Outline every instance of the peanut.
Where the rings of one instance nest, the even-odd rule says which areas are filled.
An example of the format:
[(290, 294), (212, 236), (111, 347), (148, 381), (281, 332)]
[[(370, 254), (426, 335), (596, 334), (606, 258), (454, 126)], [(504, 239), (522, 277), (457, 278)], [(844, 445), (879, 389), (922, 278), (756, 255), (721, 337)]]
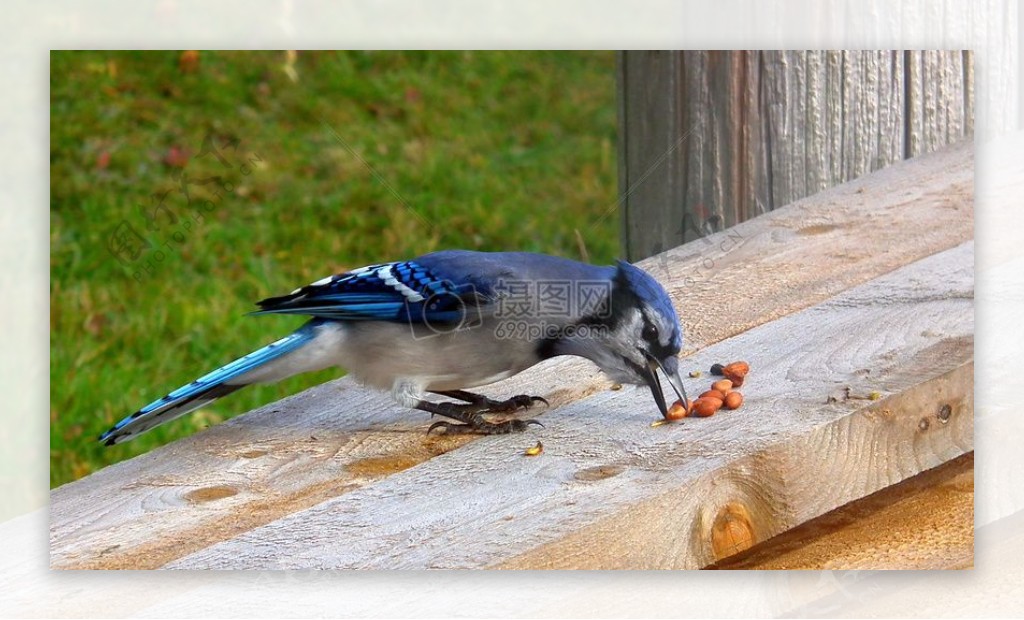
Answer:
[(732, 380), (727, 379), (722, 379), (712, 384), (712, 389), (721, 392), (723, 395), (727, 395), (733, 386)]
[(724, 400), (726, 394), (716, 389), (712, 389), (700, 394), (699, 398), (704, 398), (709, 397), (716, 398), (720, 400)]
[(713, 397), (701, 397), (694, 401), (693, 409), (692, 413), (696, 416), (701, 417), (710, 417), (722, 406), (723, 402), (721, 399)]
[(678, 420), (686, 417), (689, 412), (687, 411), (682, 402), (677, 400), (672, 405), (664, 415), (665, 419), (670, 420)]
[(732, 391), (727, 394), (723, 403), (724, 407), (730, 410), (734, 410), (740, 407), (743, 402), (743, 397), (741, 393), (737, 391)]

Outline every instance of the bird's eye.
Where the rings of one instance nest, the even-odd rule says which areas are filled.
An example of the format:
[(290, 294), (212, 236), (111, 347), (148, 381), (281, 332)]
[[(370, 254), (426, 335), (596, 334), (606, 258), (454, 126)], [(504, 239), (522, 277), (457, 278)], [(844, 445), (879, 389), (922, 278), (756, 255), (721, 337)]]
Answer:
[(642, 337), (647, 341), (652, 342), (656, 342), (658, 337), (658, 332), (657, 328), (653, 325), (648, 323), (644, 327), (642, 333)]

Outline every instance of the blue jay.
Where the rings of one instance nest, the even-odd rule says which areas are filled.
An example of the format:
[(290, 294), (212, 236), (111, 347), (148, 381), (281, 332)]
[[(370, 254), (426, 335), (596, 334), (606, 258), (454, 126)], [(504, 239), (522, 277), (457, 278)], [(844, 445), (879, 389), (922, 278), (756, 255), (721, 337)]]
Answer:
[[(455, 421), (435, 422), (427, 431), (440, 427), (447, 433), (499, 434), (524, 430), (536, 420), (488, 421), (483, 414), (529, 409), (544, 398), (521, 395), (500, 402), (465, 390), (512, 376), (548, 358), (571, 354), (591, 360), (616, 382), (648, 386), (663, 415), (667, 407), (656, 370), (663, 371), (680, 400), (688, 403), (679, 373), (678, 357), (682, 345), (681, 324), (664, 288), (642, 270), (621, 260), (614, 266), (595, 266), (547, 255), (521, 252), (481, 252), (450, 250), (428, 254), (409, 261), (376, 264), (320, 279), (287, 295), (260, 300), (256, 314), (308, 315), (314, 318), (293, 333), (209, 373), (130, 414), (99, 437), (107, 445), (123, 442), (253, 383), (275, 382), (296, 374), (337, 366), (345, 368), (360, 382), (390, 392), (397, 403)], [(461, 402), (437, 402), (425, 399), (428, 392)]]

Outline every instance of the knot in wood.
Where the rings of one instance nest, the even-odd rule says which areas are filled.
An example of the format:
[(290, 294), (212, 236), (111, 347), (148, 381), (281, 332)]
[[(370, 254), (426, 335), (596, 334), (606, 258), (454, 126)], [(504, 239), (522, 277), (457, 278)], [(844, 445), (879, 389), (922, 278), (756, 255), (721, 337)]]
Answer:
[(205, 487), (194, 489), (185, 494), (184, 497), (189, 503), (196, 504), (219, 500), (234, 496), (238, 493), (238, 489), (228, 485), (217, 485), (215, 486)]
[(716, 560), (730, 556), (749, 548), (755, 544), (756, 538), (751, 518), (750, 513), (744, 504), (734, 501), (730, 501), (721, 507), (716, 516), (711, 529), (711, 536), (712, 550)]

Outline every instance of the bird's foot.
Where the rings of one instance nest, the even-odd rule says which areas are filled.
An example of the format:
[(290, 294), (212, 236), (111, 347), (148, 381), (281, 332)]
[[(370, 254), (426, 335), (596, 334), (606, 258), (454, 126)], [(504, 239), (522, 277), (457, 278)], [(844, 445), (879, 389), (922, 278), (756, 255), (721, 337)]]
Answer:
[(525, 431), (530, 425), (544, 426), (539, 421), (532, 419), (522, 420), (516, 419), (498, 423), (493, 423), (482, 420), (472, 423), (455, 423), (443, 421), (436, 422), (428, 428), (427, 435), (438, 429), (443, 429), (444, 434), (474, 434), (489, 435), (506, 434)]
[[(482, 434), (487, 435), (520, 432), (532, 425), (544, 426), (538, 421), (513, 419), (501, 422), (490, 422), (482, 416), (486, 413), (506, 413), (531, 406), (537, 400), (548, 403), (539, 397), (518, 396), (504, 401), (492, 401), (483, 397), (474, 397), (475, 402), (464, 404), (448, 402), (436, 403), (428, 401), (419, 401), (417, 408), (435, 415), (439, 415), (460, 422), (456, 423), (442, 421), (436, 422), (429, 427), (427, 433), (442, 428), (446, 434)], [(455, 396), (453, 392), (445, 394), (465, 400), (462, 396)], [(495, 404), (493, 409), (489, 403)]]
[(454, 391), (440, 391), (435, 393), (463, 401), (483, 408), (486, 413), (508, 413), (533, 407), (535, 403), (543, 403), (546, 408), (550, 406), (548, 401), (542, 397), (526, 395), (517, 395), (505, 400), (495, 400), (488, 397), (460, 390)]

